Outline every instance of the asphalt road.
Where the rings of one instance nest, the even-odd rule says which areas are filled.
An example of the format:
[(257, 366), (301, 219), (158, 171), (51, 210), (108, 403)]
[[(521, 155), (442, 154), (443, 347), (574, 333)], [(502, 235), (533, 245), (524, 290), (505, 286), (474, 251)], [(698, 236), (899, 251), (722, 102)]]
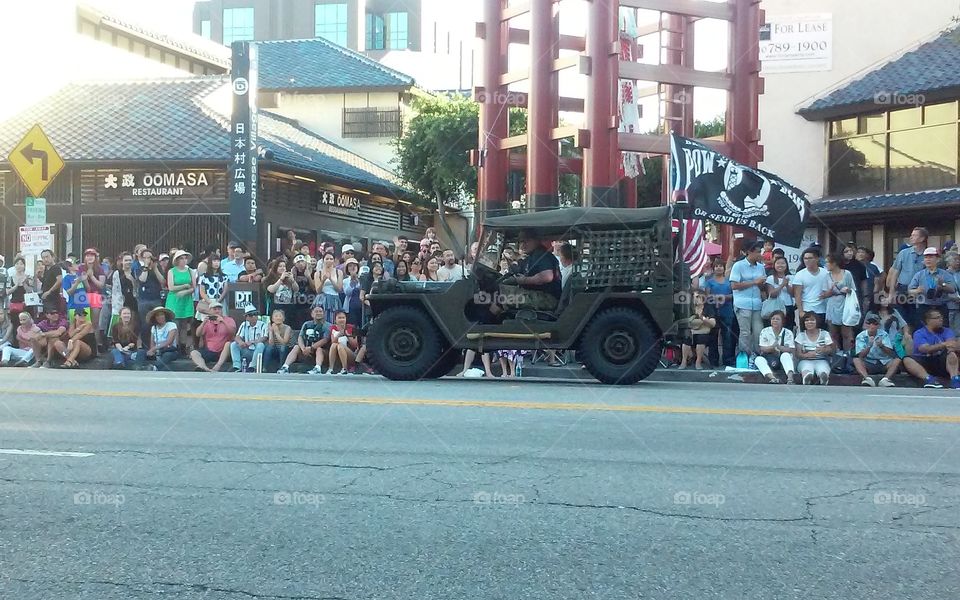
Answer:
[(593, 384), (447, 380), (399, 385), (379, 378), (77, 372), (0, 370), (0, 598), (367, 599), (607, 599), (956, 598), (960, 583), (960, 394), (945, 390), (897, 390), (649, 383), (623, 389)]

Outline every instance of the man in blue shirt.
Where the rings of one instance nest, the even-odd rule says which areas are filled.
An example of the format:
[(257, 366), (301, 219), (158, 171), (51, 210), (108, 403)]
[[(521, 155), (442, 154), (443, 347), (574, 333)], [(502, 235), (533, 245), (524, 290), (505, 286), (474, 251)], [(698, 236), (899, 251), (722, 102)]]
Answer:
[(915, 274), (908, 285), (908, 292), (915, 305), (916, 310), (913, 321), (909, 321), (912, 328), (919, 329), (923, 324), (921, 320), (926, 311), (932, 308), (942, 309), (950, 295), (956, 292), (955, 281), (952, 275), (948, 271), (938, 268), (939, 256), (939, 250), (935, 247), (930, 247), (923, 251), (923, 260), (924, 268)]
[(880, 318), (872, 313), (865, 318), (864, 329), (856, 336), (855, 349), (856, 354), (853, 360), (854, 367), (861, 376), (863, 385), (872, 387), (876, 385), (869, 375), (884, 374), (878, 383), (882, 387), (895, 387), (892, 378), (899, 369), (901, 364), (888, 333), (880, 327)]
[(957, 370), (960, 365), (957, 354), (960, 349), (960, 342), (956, 339), (953, 331), (944, 326), (944, 316), (942, 310), (933, 308), (927, 311), (924, 317), (925, 326), (915, 332), (913, 339), (913, 355), (904, 359), (904, 365), (909, 373), (920, 380), (925, 388), (943, 388), (934, 376), (950, 376), (953, 389), (960, 389), (960, 375)]
[(242, 246), (236, 242), (230, 242), (228, 245), (228, 257), (222, 260), (221, 265), (221, 269), (223, 273), (227, 278), (228, 282), (232, 283), (236, 283), (240, 275), (244, 270), (245, 258)]
[(759, 337), (762, 327), (761, 311), (762, 303), (761, 290), (766, 284), (767, 275), (761, 259), (763, 244), (759, 242), (753, 242), (747, 246), (745, 260), (734, 263), (729, 278), (733, 291), (733, 302), (735, 313), (740, 329), (739, 350), (748, 354), (753, 359), (759, 352)]
[(906, 298), (908, 287), (915, 274), (923, 269), (923, 253), (927, 246), (928, 232), (925, 228), (915, 227), (909, 239), (910, 246), (901, 250), (897, 255), (892, 266), (887, 275), (886, 286), (888, 295), (885, 303), (898, 306), (902, 315), (911, 326), (920, 321), (920, 317), (915, 317), (916, 310), (915, 303)]

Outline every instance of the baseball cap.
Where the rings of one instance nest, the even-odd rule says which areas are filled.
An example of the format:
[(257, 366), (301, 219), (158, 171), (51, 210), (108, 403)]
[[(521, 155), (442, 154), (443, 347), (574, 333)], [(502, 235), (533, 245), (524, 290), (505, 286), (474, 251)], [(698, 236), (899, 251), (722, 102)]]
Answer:
[(355, 250), (352, 244), (344, 244), (341, 249), (341, 253), (352, 252), (356, 251)]
[(169, 254), (165, 253), (161, 253), (158, 258), (159, 261), (162, 261), (166, 259), (170, 259)]
[(294, 258), (294, 262), (302, 262), (306, 261), (305, 255), (299, 254)]
[(940, 254), (939, 249), (935, 247), (929, 247), (924, 250), (923, 255), (924, 256), (939, 256)]
[(865, 323), (871, 323), (878, 324), (880, 323), (880, 319), (878, 316), (874, 315), (870, 315), (865, 318)]
[(256, 306), (252, 305), (247, 305), (247, 306), (244, 311), (246, 316), (255, 316), (259, 315), (259, 311)]

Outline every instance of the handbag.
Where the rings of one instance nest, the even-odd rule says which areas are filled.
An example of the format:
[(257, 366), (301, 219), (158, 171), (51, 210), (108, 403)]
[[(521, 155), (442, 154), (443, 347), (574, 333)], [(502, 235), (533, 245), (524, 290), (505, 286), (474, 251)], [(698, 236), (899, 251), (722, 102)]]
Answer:
[(774, 312), (778, 311), (786, 313), (786, 306), (779, 294), (778, 296), (765, 299), (761, 306), (761, 318), (765, 320), (770, 318)]
[(849, 326), (853, 327), (859, 325), (861, 320), (861, 309), (855, 293), (850, 293), (846, 295), (844, 302), (842, 318), (842, 324), (845, 326)]

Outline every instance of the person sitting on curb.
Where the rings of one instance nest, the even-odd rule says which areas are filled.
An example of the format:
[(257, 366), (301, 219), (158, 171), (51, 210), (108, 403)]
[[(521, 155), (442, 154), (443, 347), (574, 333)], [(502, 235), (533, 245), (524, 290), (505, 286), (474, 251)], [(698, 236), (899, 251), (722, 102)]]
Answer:
[(42, 334), (33, 338), (33, 348), (36, 362), (31, 366), (37, 368), (51, 368), (53, 358), (56, 353), (56, 346), (67, 339), (68, 324), (66, 318), (60, 314), (59, 304), (55, 302), (47, 305), (45, 309), (46, 318), (37, 324)]
[(24, 366), (29, 364), (34, 359), (34, 352), (33, 341), (43, 334), (34, 322), (32, 317), (28, 312), (24, 311), (19, 313), (18, 318), (20, 324), (16, 332), (16, 339), (18, 347), (8, 346), (3, 347), (0, 357), (0, 366)]
[(776, 310), (770, 316), (770, 326), (760, 331), (759, 345), (760, 353), (755, 362), (755, 366), (767, 379), (770, 383), (779, 384), (780, 380), (773, 374), (773, 369), (780, 368), (784, 370), (787, 384), (794, 384), (794, 359), (795, 339), (792, 331), (784, 327), (785, 316), (782, 311)]
[(73, 318), (68, 330), (67, 342), (58, 342), (57, 349), (64, 358), (63, 368), (78, 368), (81, 362), (86, 362), (95, 356), (96, 346), (95, 329), (88, 316), (89, 308), (79, 307), (74, 310)]
[(904, 366), (909, 373), (920, 380), (924, 388), (933, 388), (938, 389), (943, 387), (934, 376), (950, 376), (953, 389), (960, 389), (960, 378), (957, 352), (960, 351), (960, 342), (956, 339), (953, 331), (944, 326), (944, 315), (940, 309), (929, 309), (924, 316), (924, 326), (913, 334), (913, 354), (904, 359)]
[(267, 324), (259, 319), (259, 310), (254, 306), (250, 305), (245, 310), (245, 319), (237, 332), (235, 340), (230, 344), (230, 350), (233, 372), (240, 372), (242, 368), (241, 360), (245, 357), (248, 361), (248, 371), (254, 370), (263, 353), (269, 336)]
[(901, 365), (901, 361), (893, 347), (893, 343), (886, 331), (880, 328), (880, 318), (875, 315), (869, 315), (865, 320), (865, 329), (858, 334), (855, 341), (855, 347), (856, 355), (853, 360), (854, 369), (863, 377), (862, 385), (873, 387), (877, 385), (869, 375), (874, 374), (881, 374), (885, 375), (879, 380), (879, 387), (895, 387), (892, 377), (896, 374)]
[[(356, 360), (356, 353), (359, 348), (356, 332), (353, 325), (347, 323), (347, 314), (343, 311), (337, 311), (335, 318), (335, 323), (330, 330), (330, 343), (329, 374), (333, 375), (337, 374), (344, 375), (353, 372)], [(339, 373), (336, 367), (340, 366)]]
[(682, 345), (682, 359), (679, 368), (684, 369), (688, 368), (688, 361), (695, 355), (695, 370), (703, 370), (711, 332), (717, 324), (716, 316), (712, 305), (706, 305), (706, 295), (700, 290), (694, 290), (693, 295), (693, 307), (694, 313), (690, 320), (691, 338)]
[(797, 366), (802, 376), (802, 385), (812, 385), (818, 377), (821, 385), (828, 385), (831, 368), (828, 356), (836, 353), (836, 344), (828, 332), (819, 327), (819, 315), (813, 311), (809, 311), (804, 314), (801, 324), (803, 328), (795, 337), (797, 356), (799, 362)]
[(112, 361), (111, 369), (124, 369), (137, 362), (138, 354), (142, 347), (142, 342), (138, 326), (133, 319), (133, 311), (128, 307), (124, 307), (120, 313), (120, 319), (114, 327), (112, 334), (112, 340), (114, 345), (111, 349)]
[(146, 322), (150, 330), (150, 346), (144, 353), (138, 353), (138, 367), (142, 367), (146, 359), (153, 357), (156, 361), (156, 365), (149, 365), (148, 369), (154, 371), (158, 370), (169, 371), (171, 363), (181, 356), (178, 349), (179, 341), (179, 329), (175, 321), (175, 315), (173, 311), (163, 306), (158, 306), (146, 314)]
[[(198, 371), (217, 372), (223, 367), (230, 353), (229, 341), (233, 339), (237, 331), (237, 327), (233, 318), (223, 316), (223, 305), (217, 301), (211, 301), (208, 307), (211, 313), (199, 328), (199, 335), (201, 342), (201, 349), (191, 351), (190, 356)], [(208, 361), (215, 364), (212, 368), (207, 366)]]
[(281, 363), (285, 360), (291, 349), (290, 345), (293, 332), (291, 327), (285, 323), (285, 314), (283, 310), (275, 309), (271, 316), (271, 323), (268, 329), (268, 339), (263, 358), (264, 363)]
[(326, 352), (323, 350), (329, 342), (330, 325), (324, 320), (325, 311), (323, 305), (316, 305), (311, 310), (312, 320), (305, 322), (301, 328), (296, 344), (289, 353), (284, 364), (276, 373), (281, 374), (287, 374), (291, 365), (299, 360), (314, 362), (315, 366), (307, 374), (317, 375), (321, 374)]

